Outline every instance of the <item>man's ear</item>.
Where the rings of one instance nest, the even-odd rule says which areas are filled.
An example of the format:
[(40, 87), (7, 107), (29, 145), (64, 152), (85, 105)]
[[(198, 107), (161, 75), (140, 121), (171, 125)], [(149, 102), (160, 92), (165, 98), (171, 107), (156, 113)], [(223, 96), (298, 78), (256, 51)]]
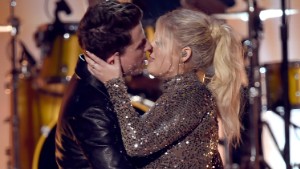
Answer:
[(191, 57), (192, 53), (192, 49), (189, 47), (184, 47), (183, 49), (182, 47), (181, 54), (181, 58), (180, 59), (181, 63), (184, 63)]
[(114, 64), (114, 56), (119, 56), (119, 52), (115, 52), (113, 55), (109, 56), (106, 60), (106, 62), (110, 64)]

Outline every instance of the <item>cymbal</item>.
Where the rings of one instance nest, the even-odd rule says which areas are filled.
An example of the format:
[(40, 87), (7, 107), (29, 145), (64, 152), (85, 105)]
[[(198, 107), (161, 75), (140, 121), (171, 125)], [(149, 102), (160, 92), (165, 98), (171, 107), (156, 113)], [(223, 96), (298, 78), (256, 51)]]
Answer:
[(0, 32), (11, 32), (13, 28), (12, 27), (11, 25), (0, 25)]
[[(244, 21), (248, 21), (249, 17), (249, 16), (248, 12), (242, 11), (244, 12), (236, 12), (228, 13), (220, 14), (222, 13), (216, 14), (211, 15), (219, 19), (230, 20), (238, 19)], [(281, 17), (283, 13), (281, 9), (267, 9), (265, 10), (261, 10), (259, 14), (260, 19), (263, 21), (267, 20), (268, 19), (274, 18)], [(285, 12), (286, 15), (293, 15), (298, 13), (298, 10), (294, 9), (286, 9)]]

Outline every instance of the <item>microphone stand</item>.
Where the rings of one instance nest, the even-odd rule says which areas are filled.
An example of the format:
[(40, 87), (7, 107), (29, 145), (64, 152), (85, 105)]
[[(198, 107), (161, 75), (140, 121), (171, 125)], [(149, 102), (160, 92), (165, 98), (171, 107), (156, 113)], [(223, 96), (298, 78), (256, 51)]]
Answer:
[(11, 37), (12, 54), (11, 58), (12, 76), (12, 94), (11, 98), (12, 104), (12, 111), (10, 119), (12, 130), (12, 135), (13, 149), (12, 153), (13, 157), (11, 165), (12, 165), (11, 169), (20, 169), (20, 156), (19, 149), (20, 151), (19, 134), (19, 120), (17, 102), (18, 104), (18, 74), (19, 72), (17, 68), (16, 61), (16, 47), (18, 30), (19, 24), (19, 20), (15, 16), (14, 10), (16, 5), (16, 0), (11, 0), (10, 5), (10, 17), (9, 19), (11, 23), (12, 28), (11, 33), (12, 39)]
[(284, 116), (284, 120), (285, 140), (285, 144), (283, 150), (283, 154), (284, 160), (286, 164), (286, 169), (291, 169), (290, 160), (290, 133), (289, 129), (290, 123), (290, 116), (291, 106), (289, 100), (289, 85), (288, 64), (288, 27), (286, 19), (286, 15), (285, 11), (286, 9), (286, 5), (284, 0), (281, 0), (282, 14), (282, 24), (280, 28), (281, 32), (282, 44), (282, 55), (281, 72), (283, 92)]
[(267, 166), (262, 158), (261, 139), (261, 117), (260, 119), (262, 109), (261, 108), (261, 82), (259, 60), (259, 46), (261, 29), (262, 31), (261, 21), (259, 17), (259, 9), (257, 8), (257, 4), (256, 0), (248, 0), (248, 16), (249, 14), (248, 23), (249, 47), (246, 53), (247, 57), (250, 58), (249, 73), (249, 115), (250, 147), (250, 159), (248, 168), (253, 169), (259, 169), (263, 165)]

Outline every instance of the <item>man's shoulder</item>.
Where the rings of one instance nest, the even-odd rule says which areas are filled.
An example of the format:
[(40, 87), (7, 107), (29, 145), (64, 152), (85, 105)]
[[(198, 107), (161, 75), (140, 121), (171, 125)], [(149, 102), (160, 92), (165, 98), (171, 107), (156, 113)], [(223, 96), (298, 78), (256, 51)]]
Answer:
[[(110, 101), (105, 88), (98, 88), (80, 79), (74, 79), (68, 87), (64, 96), (61, 106), (61, 114), (64, 114), (64, 116), (72, 116), (81, 114), (87, 112), (91, 112), (91, 110), (99, 112), (103, 112), (110, 111), (113, 107)], [(76, 84), (77, 85), (72, 85), (72, 83)]]

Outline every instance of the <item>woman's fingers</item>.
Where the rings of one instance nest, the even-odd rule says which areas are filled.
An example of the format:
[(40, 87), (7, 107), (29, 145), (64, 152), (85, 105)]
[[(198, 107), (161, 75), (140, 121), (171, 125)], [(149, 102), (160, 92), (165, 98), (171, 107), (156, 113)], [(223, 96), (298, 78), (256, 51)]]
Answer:
[(117, 51), (114, 55), (110, 56), (113, 57), (113, 61), (112, 64), (110, 64), (97, 57), (97, 56), (89, 52), (86, 52), (86, 62), (88, 63), (87, 67), (90, 73), (98, 79), (104, 83), (112, 79), (117, 78), (122, 76), (121, 69), (120, 60), (118, 52)]
[(101, 59), (92, 53), (91, 53), (88, 51), (86, 51), (87, 58), (90, 59), (90, 62), (87, 62), (92, 65), (94, 64), (92, 63), (102, 65), (103, 63), (107, 63)]
[(88, 64), (88, 66), (89, 66), (93, 67), (95, 64), (95, 62), (91, 59), (89, 57), (85, 57), (85, 59)]
[(114, 61), (115, 65), (118, 65), (116, 66), (121, 67), (120, 60), (120, 56), (118, 55), (114, 55)]
[(94, 69), (88, 64), (87, 68), (89, 72), (93, 75), (95, 75)]

